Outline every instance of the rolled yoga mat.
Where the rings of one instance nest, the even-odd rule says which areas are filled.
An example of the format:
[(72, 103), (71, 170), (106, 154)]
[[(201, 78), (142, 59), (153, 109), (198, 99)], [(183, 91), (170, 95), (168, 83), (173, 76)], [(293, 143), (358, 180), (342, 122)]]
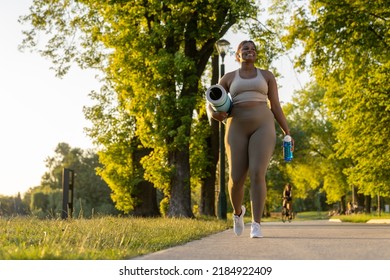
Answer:
[(207, 101), (211, 104), (212, 107), (215, 111), (224, 112), (230, 113), (232, 108), (232, 100), (230, 96), (222, 86), (217, 84), (212, 86), (207, 89), (206, 94)]

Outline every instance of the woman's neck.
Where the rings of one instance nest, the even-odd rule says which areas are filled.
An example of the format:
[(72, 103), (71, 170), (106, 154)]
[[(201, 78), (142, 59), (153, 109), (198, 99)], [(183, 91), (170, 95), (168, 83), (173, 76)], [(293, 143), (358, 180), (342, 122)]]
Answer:
[(253, 63), (247, 64), (249, 63), (242, 63), (240, 68), (239, 71), (241, 77), (244, 78), (253, 78), (257, 76), (257, 72), (256, 68)]
[(245, 62), (241, 63), (240, 71), (241, 70), (243, 72), (251, 72), (256, 69), (256, 68), (253, 63), (246, 63)]

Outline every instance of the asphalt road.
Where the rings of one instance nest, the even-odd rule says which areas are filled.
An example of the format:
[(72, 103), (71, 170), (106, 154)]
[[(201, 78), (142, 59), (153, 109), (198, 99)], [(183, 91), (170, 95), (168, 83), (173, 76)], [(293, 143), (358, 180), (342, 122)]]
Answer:
[(340, 223), (325, 221), (293, 221), (291, 223), (269, 222), (262, 224), (263, 238), (253, 239), (249, 238), (250, 227), (248, 223), (241, 237), (236, 237), (231, 229), (229, 230), (206, 237), (200, 240), (193, 241), (183, 245), (135, 258), (139, 260), (390, 260), (390, 224), (374, 224)]

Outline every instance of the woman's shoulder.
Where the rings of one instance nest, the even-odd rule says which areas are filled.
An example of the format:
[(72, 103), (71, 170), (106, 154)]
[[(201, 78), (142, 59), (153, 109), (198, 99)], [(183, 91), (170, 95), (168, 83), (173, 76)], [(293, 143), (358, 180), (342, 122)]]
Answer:
[(224, 89), (229, 89), (232, 82), (235, 76), (237, 70), (233, 71), (227, 73), (223, 76), (219, 82), (219, 84), (220, 84), (226, 88)]
[(274, 75), (271, 71), (262, 69), (259, 69), (259, 70), (264, 78), (268, 84), (272, 84), (276, 83), (276, 79)]
[(224, 75), (224, 77), (230, 78), (234, 78), (234, 77), (236, 74), (238, 70), (237, 68), (236, 70), (229, 72)]
[(274, 74), (269, 70), (257, 68), (261, 73), (263, 76), (263, 77), (268, 78), (275, 78)]

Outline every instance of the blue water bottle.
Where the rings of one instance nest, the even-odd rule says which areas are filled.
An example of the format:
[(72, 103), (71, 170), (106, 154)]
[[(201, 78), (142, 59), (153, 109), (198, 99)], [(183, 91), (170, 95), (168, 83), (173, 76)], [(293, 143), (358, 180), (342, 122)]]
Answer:
[(292, 145), (292, 140), (291, 136), (287, 135), (286, 135), (283, 140), (283, 150), (284, 160), (287, 162), (291, 162), (293, 158)]

